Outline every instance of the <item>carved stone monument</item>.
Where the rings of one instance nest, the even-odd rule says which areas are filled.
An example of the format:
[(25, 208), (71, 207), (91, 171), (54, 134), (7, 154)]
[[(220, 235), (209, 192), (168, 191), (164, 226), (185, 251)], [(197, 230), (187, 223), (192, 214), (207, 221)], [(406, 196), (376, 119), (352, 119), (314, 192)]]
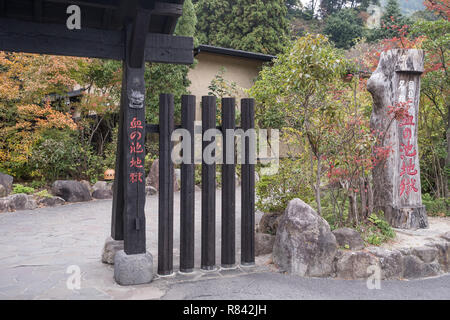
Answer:
[[(424, 55), (423, 51), (415, 49), (394, 49), (382, 53), (378, 67), (371, 77), (368, 82), (368, 90), (372, 94), (374, 102), (371, 120), (371, 129), (381, 132), (384, 137), (380, 143), (382, 147), (391, 147), (391, 151), (386, 161), (376, 166), (373, 170), (374, 192), (374, 201), (375, 209), (384, 211), (385, 217), (393, 227), (405, 229), (428, 228), (428, 222), (425, 208), (422, 204), (418, 146), (418, 123), (417, 125), (420, 91), (420, 77), (423, 71)], [(400, 120), (393, 119), (389, 112), (388, 106), (397, 106), (403, 103), (407, 110), (407, 114)]]

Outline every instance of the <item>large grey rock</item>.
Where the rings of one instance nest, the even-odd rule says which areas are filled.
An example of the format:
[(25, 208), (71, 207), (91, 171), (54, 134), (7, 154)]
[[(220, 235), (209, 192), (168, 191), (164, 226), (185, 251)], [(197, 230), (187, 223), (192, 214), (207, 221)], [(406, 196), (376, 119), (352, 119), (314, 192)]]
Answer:
[(149, 174), (146, 179), (146, 185), (154, 187), (157, 190), (159, 190), (159, 159), (155, 159), (152, 164), (150, 168)]
[(444, 272), (450, 272), (450, 242), (441, 241), (443, 242), (439, 242), (432, 244), (438, 251), (437, 254), (437, 259), (441, 269)]
[(97, 181), (92, 188), (93, 192), (92, 193), (92, 197), (96, 199), (111, 199), (113, 196), (112, 184), (105, 181)]
[(270, 212), (268, 213), (264, 213), (260, 220), (258, 224), (258, 232), (275, 235), (277, 231), (278, 226), (282, 216), (282, 213), (278, 212)]
[[(146, 185), (154, 187), (158, 192), (159, 190), (159, 159), (155, 159), (151, 165), (149, 174), (146, 179)], [(177, 178), (176, 173), (174, 168), (173, 175), (173, 181), (174, 191), (179, 191), (180, 189), (180, 185)], [(180, 179), (181, 181), (181, 176)]]
[(7, 190), (6, 189), (3, 185), (0, 184), (0, 198), (6, 197), (8, 194)]
[(55, 196), (59, 196), (68, 202), (80, 202), (87, 201), (91, 200), (91, 196), (88, 187), (84, 184), (78, 181), (68, 180), (58, 180), (53, 183), (52, 188), (52, 192)]
[(345, 251), (336, 262), (336, 277), (343, 279), (365, 279), (372, 273), (367, 269), (371, 266), (379, 266), (378, 259), (372, 255), (366, 252), (362, 251), (354, 251), (356, 252)]
[(364, 248), (364, 242), (361, 237), (359, 233), (355, 230), (350, 228), (342, 228), (336, 229), (332, 232), (335, 236), (337, 242), (340, 247), (344, 247), (348, 246), (349, 247), (345, 249), (358, 250), (360, 250)]
[(32, 210), (36, 208), (37, 208), (37, 202), (32, 196), (24, 194), (15, 194), (8, 197), (9, 201), (9, 210), (13, 211), (18, 210)]
[(257, 232), (255, 235), (255, 255), (257, 256), (272, 253), (275, 239), (275, 235), (266, 234)]
[(0, 172), (0, 185), (4, 188), (0, 188), (0, 197), (5, 197), (11, 193), (12, 192), (13, 178), (12, 176), (5, 174)]
[(7, 198), (3, 198), (1, 199), (0, 200), (0, 213), (5, 212), (7, 212), (9, 210), (10, 204), (10, 200)]
[(418, 257), (425, 263), (430, 263), (436, 260), (436, 259), (438, 255), (438, 249), (435, 247), (425, 246), (421, 246), (423, 247), (416, 247), (412, 249), (412, 254), (413, 254)]
[[(424, 51), (416, 49), (392, 49), (382, 53), (377, 69), (373, 72), (367, 84), (367, 88), (373, 97), (373, 105), (370, 123), (371, 129), (378, 132), (383, 132), (384, 139), (380, 139), (379, 143), (376, 147), (387, 147), (392, 150), (386, 160), (373, 168), (374, 200), (375, 210), (383, 210), (385, 218), (393, 227), (404, 229), (428, 228), (428, 221), (425, 208), (422, 204), (418, 141), (418, 124), (417, 117), (419, 113), (420, 89), (420, 75), (424, 69)], [(392, 121), (393, 115), (389, 114), (389, 106), (397, 106), (401, 103), (405, 104), (408, 112), (408, 118)]]
[(425, 263), (418, 257), (414, 255), (408, 255), (403, 257), (403, 277), (407, 279), (411, 279), (427, 277), (439, 275), (440, 271), (440, 266), (438, 262)]
[(382, 279), (401, 279), (403, 275), (403, 256), (400, 251), (396, 250), (390, 250), (378, 247), (371, 247), (367, 249), (367, 250), (376, 257), (378, 258), (381, 269), (381, 273)]
[(38, 200), (38, 204), (43, 206), (50, 207), (61, 205), (65, 204), (66, 201), (62, 198), (57, 196), (53, 196), (51, 197), (44, 197)]
[(121, 285), (136, 285), (150, 283), (153, 278), (153, 259), (150, 253), (141, 254), (127, 255), (122, 249), (115, 254), (114, 263), (114, 278), (117, 283)]
[(337, 245), (335, 236), (333, 235), (327, 222), (321, 217), (308, 205), (300, 199), (293, 199), (289, 203), (287, 208), (281, 219), (279, 224), (273, 249), (273, 262), (283, 271), (303, 276), (322, 277), (329, 276), (333, 269), (333, 261), (337, 252)]
[(124, 250), (124, 241), (122, 240), (115, 240), (111, 237), (108, 237), (105, 241), (105, 243), (102, 254), (102, 262), (108, 264), (114, 264), (114, 261), (116, 253), (121, 250)]

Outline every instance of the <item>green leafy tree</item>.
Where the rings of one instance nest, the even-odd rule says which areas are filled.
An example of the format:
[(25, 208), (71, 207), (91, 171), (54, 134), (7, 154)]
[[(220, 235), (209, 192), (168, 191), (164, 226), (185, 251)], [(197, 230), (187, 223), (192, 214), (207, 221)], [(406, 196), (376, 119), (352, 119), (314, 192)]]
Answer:
[(372, 41), (382, 39), (387, 39), (401, 36), (399, 29), (399, 27), (410, 24), (411, 22), (409, 18), (403, 16), (397, 0), (388, 0), (387, 4), (386, 4), (384, 13), (381, 18), (381, 24), (380, 28), (374, 29), (368, 38)]
[(318, 211), (321, 215), (321, 201), (320, 188), (322, 176), (323, 158), (325, 146), (330, 137), (329, 125), (337, 106), (327, 94), (331, 86), (339, 80), (346, 67), (346, 63), (344, 58), (324, 35), (308, 35), (297, 40), (289, 51), (279, 56), (272, 67), (265, 67), (260, 74), (260, 78), (250, 90), (251, 95), (255, 97), (259, 105), (257, 109), (257, 119), (260, 126), (266, 128), (287, 128), (298, 139), (303, 139), (305, 145), (309, 146), (310, 163), (312, 170), (311, 184), (314, 190)]
[(259, 52), (267, 54), (276, 54), (281, 53), (288, 40), (288, 31), (287, 8), (284, 0), (232, 0), (228, 1), (212, 0), (199, 0), (196, 6), (198, 21), (197, 35), (200, 43), (249, 51)]
[(327, 18), (325, 24), (324, 33), (328, 35), (338, 48), (349, 49), (353, 45), (355, 40), (363, 36), (364, 32), (364, 28), (362, 19), (358, 15), (357, 10), (348, 8), (341, 10)]

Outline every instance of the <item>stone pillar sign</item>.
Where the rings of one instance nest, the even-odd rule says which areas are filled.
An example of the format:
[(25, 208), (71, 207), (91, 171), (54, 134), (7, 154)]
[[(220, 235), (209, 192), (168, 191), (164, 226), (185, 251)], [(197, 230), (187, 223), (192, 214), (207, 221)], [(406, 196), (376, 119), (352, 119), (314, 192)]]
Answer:
[[(384, 211), (385, 217), (390, 224), (394, 227), (406, 229), (427, 228), (428, 222), (425, 207), (422, 205), (418, 142), (418, 125), (417, 121), (420, 95), (420, 77), (423, 71), (424, 54), (422, 50), (412, 49), (394, 49), (382, 53), (378, 67), (371, 77), (368, 82), (368, 90), (372, 94), (374, 102), (371, 120), (371, 128), (380, 133), (381, 139), (379, 147), (391, 148), (388, 158), (373, 169), (374, 193), (374, 201), (375, 209)], [(393, 115), (389, 113), (389, 106), (394, 107), (403, 106), (407, 112), (399, 119), (393, 119)]]

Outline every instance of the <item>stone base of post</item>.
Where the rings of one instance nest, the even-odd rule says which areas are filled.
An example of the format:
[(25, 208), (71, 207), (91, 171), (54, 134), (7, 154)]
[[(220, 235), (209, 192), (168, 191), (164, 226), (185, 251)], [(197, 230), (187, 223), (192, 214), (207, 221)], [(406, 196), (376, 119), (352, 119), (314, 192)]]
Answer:
[(102, 262), (106, 264), (114, 264), (114, 259), (117, 252), (121, 250), (124, 250), (124, 241), (122, 240), (115, 240), (111, 237), (108, 237), (105, 241), (105, 243), (102, 254)]
[(396, 208), (388, 206), (384, 211), (386, 220), (389, 222), (392, 227), (402, 229), (412, 229), (427, 228), (429, 226), (425, 207), (423, 206), (414, 207)]
[(122, 250), (116, 253), (114, 261), (114, 278), (116, 282), (120, 285), (136, 285), (150, 283), (153, 278), (153, 259), (152, 255), (148, 252), (143, 254), (138, 254), (128, 255)]

